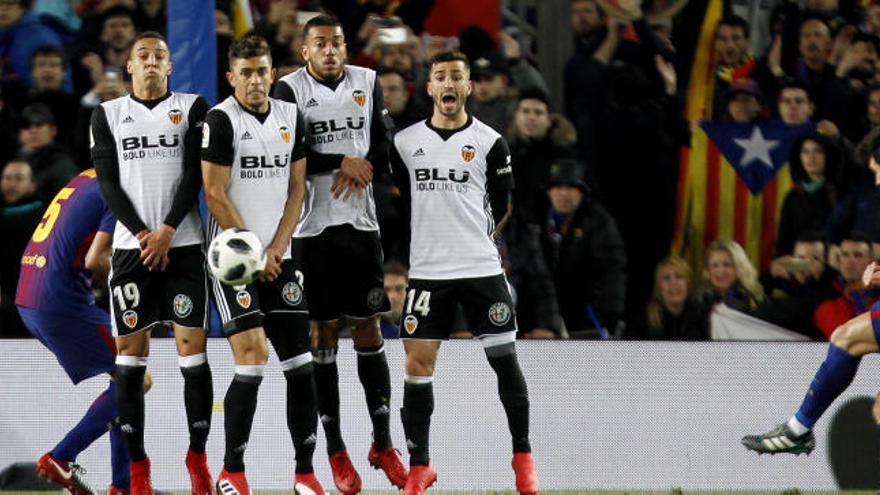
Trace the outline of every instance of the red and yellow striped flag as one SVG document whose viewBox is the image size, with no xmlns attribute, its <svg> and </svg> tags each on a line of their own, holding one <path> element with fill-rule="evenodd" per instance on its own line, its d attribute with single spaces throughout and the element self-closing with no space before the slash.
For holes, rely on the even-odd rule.
<svg viewBox="0 0 880 495">
<path fill-rule="evenodd" d="M 705 123 L 693 127 L 691 146 L 681 150 L 673 252 L 682 255 L 696 268 L 702 267 L 705 247 L 715 239 L 733 239 L 743 246 L 756 267 L 766 270 L 773 256 L 778 218 L 783 198 L 792 185 L 787 162 L 789 142 L 804 128 L 790 128 L 780 122 L 760 124 Z M 711 117 L 715 78 L 712 50 L 715 29 L 722 14 L 723 0 L 709 0 L 701 30 L 687 90 L 685 111 L 688 121 L 696 122 Z"/>
</svg>

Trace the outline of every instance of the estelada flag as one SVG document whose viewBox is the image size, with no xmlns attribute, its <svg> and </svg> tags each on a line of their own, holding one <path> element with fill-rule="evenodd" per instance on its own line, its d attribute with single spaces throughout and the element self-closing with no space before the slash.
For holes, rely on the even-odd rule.
<svg viewBox="0 0 880 495">
<path fill-rule="evenodd" d="M 812 130 L 814 125 L 790 126 L 780 121 L 742 124 L 737 122 L 703 122 L 693 130 L 690 149 L 682 153 L 682 172 L 686 174 L 683 189 L 679 191 L 680 208 L 675 241 L 679 250 L 697 266 L 702 263 L 704 247 L 716 239 L 733 239 L 743 246 L 753 264 L 761 270 L 766 270 L 773 257 L 778 219 L 784 195 L 792 188 L 788 160 L 791 143 L 799 136 Z"/>
</svg>

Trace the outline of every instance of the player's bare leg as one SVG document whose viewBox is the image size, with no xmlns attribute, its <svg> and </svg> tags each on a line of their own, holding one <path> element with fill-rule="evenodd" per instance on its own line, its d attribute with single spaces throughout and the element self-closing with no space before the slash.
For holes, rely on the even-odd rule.
<svg viewBox="0 0 880 495">
<path fill-rule="evenodd" d="M 345 444 L 342 438 L 340 425 L 338 371 L 336 360 L 338 345 L 338 320 L 330 321 L 311 321 L 311 343 L 313 352 L 315 389 L 319 416 L 327 442 L 327 449 L 336 488 L 345 495 L 351 495 L 360 491 L 361 480 L 348 455 Z"/>
<path fill-rule="evenodd" d="M 857 371 L 862 356 L 879 351 L 871 311 L 859 315 L 837 328 L 832 335 L 827 356 L 817 372 L 803 401 L 796 414 L 788 421 L 761 435 L 749 435 L 743 438 L 742 442 L 748 449 L 763 453 L 805 453 L 809 454 L 815 446 L 815 439 L 812 430 L 813 426 L 831 404 L 851 383 Z"/>
<path fill-rule="evenodd" d="M 116 364 L 116 381 L 117 385 L 116 398 L 119 409 L 120 427 L 131 458 L 130 488 L 133 495 L 151 495 L 153 491 L 150 476 L 150 462 L 144 448 L 144 425 L 145 421 L 144 380 L 149 352 L 150 326 L 138 332 L 116 338 L 117 351 Z"/>
<path fill-rule="evenodd" d="M 394 448 L 390 433 L 390 398 L 391 394 L 390 375 L 378 318 L 374 316 L 366 319 L 351 319 L 353 344 L 357 355 L 357 366 L 359 378 L 364 389 L 367 404 L 373 428 L 373 440 L 367 460 L 376 469 L 381 469 L 392 484 L 399 488 L 404 488 L 409 473 L 401 461 L 398 451 Z"/>
<path fill-rule="evenodd" d="M 406 352 L 406 369 L 403 404 L 401 415 L 410 456 L 410 473 L 404 489 L 404 495 L 418 495 L 425 492 L 436 480 L 437 474 L 430 462 L 429 449 L 430 419 L 434 409 L 433 376 L 437 356 L 440 346 L 440 341 L 419 340 L 404 340 L 404 348 Z"/>
<path fill-rule="evenodd" d="M 186 464 L 191 480 L 191 487 L 193 495 L 211 495 L 214 491 L 214 484 L 208 467 L 205 447 L 210 428 L 213 405 L 213 390 L 212 377 L 206 354 L 207 330 L 202 328 L 186 327 L 175 324 L 174 329 L 179 364 L 184 380 L 184 401 L 190 438 L 190 444 L 186 456 Z"/>
<path fill-rule="evenodd" d="M 246 478 L 243 457 L 249 438 L 256 409 L 258 392 L 268 358 L 267 341 L 263 327 L 257 327 L 231 335 L 228 339 L 233 352 L 235 364 L 235 374 L 226 394 L 224 402 L 225 452 L 223 469 L 217 479 L 217 492 L 229 495 L 249 495 L 250 492 Z"/>
</svg>

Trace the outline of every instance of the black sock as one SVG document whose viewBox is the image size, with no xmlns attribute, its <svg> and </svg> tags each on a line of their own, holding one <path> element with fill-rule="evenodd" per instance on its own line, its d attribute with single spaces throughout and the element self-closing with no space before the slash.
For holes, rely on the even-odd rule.
<svg viewBox="0 0 880 495">
<path fill-rule="evenodd" d="M 509 429 L 512 436 L 513 452 L 531 452 L 529 437 L 529 402 L 527 386 L 517 359 L 513 342 L 499 346 L 487 348 L 486 353 L 490 364 L 497 376 L 499 395 L 507 416 Z"/>
<path fill-rule="evenodd" d="M 296 473 L 313 473 L 312 459 L 316 446 L 317 419 L 313 378 L 313 362 L 309 363 L 284 372 L 287 383 L 287 422 L 294 446 L 296 458 Z"/>
<path fill-rule="evenodd" d="M 144 429 L 145 415 L 144 392 L 143 388 L 146 365 L 138 366 L 116 365 L 116 398 L 119 411 L 120 427 L 132 461 L 140 461 L 146 459 L 146 453 L 144 447 Z"/>
<path fill-rule="evenodd" d="M 410 465 L 429 465 L 429 443 L 430 421 L 434 407 L 433 386 L 431 381 L 425 383 L 415 383 L 405 382 L 404 389 L 403 407 L 400 411 L 410 457 Z"/>
<path fill-rule="evenodd" d="M 378 348 L 356 348 L 357 356 L 357 366 L 359 378 L 365 393 L 367 405 L 373 428 L 373 441 L 377 450 L 382 450 L 393 447 L 390 432 L 390 400 L 391 390 L 389 369 L 383 346 Z"/>
<path fill-rule="evenodd" d="M 209 365 L 206 361 L 195 366 L 181 367 L 181 372 L 184 378 L 184 399 L 190 438 L 190 449 L 196 453 L 204 453 L 212 417 L 213 401 L 213 392 L 212 377 Z"/>
<path fill-rule="evenodd" d="M 327 442 L 327 448 L 328 456 L 346 448 L 341 433 L 339 419 L 339 412 L 340 408 L 339 401 L 338 372 L 336 361 L 336 349 L 313 351 L 315 358 L 313 372 L 318 411 Z"/>
<path fill-rule="evenodd" d="M 228 472 L 239 472 L 244 471 L 244 465 L 243 458 L 251 430 L 254 414 L 256 410 L 258 389 L 263 376 L 241 375 L 236 373 L 227 391 L 224 402 L 225 416 L 225 449 L 224 466 Z"/>
</svg>

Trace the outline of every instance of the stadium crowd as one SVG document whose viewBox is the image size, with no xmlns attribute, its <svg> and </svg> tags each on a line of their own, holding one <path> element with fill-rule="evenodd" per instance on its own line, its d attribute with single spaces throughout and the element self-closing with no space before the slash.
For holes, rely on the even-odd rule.
<svg viewBox="0 0 880 495">
<path fill-rule="evenodd" d="M 457 47 L 471 59 L 473 90 L 468 112 L 508 138 L 515 181 L 512 217 L 497 240 L 515 296 L 520 335 L 525 338 L 627 338 L 709 340 L 709 312 L 718 302 L 818 340 L 826 340 L 836 327 L 868 308 L 880 295 L 866 289 L 861 278 L 880 241 L 880 156 L 873 156 L 880 143 L 880 3 L 845 0 L 728 1 L 709 38 L 713 81 L 708 86 L 711 112 L 699 119 L 687 118 L 688 85 L 707 1 L 670 2 L 671 7 L 659 9 L 662 2 L 571 0 L 571 27 L 576 40 L 564 73 L 565 94 L 551 96 L 531 40 L 470 26 L 455 37 L 434 36 L 423 28 L 433 0 L 257 0 L 254 31 L 268 39 L 279 78 L 302 66 L 302 12 L 325 11 L 337 15 L 343 23 L 351 63 L 376 69 L 390 116 L 399 128 L 428 117 L 432 102 L 426 93 L 427 61 L 435 52 Z M 142 30 L 166 31 L 163 0 L 106 0 L 58 1 L 0 0 L 0 193 L 0 337 L 28 337 L 13 304 L 23 249 L 57 191 L 80 171 L 89 168 L 89 124 L 93 108 L 130 91 L 124 65 L 131 42 Z M 724 123 L 779 123 L 792 137 L 786 144 L 792 187 L 782 197 L 772 261 L 757 264 L 740 244 L 730 239 L 711 239 L 696 264 L 671 253 L 682 150 L 691 146 L 694 133 L 704 121 Z M 407 230 L 399 192 L 380 164 L 375 164 L 375 193 L 386 263 L 386 288 L 393 310 L 383 318 L 383 335 L 396 337 L 407 274 Z M 233 39 L 232 5 L 219 1 L 216 11 L 218 96 L 221 100 L 232 93 L 225 81 L 228 48 Z"/>
</svg>

